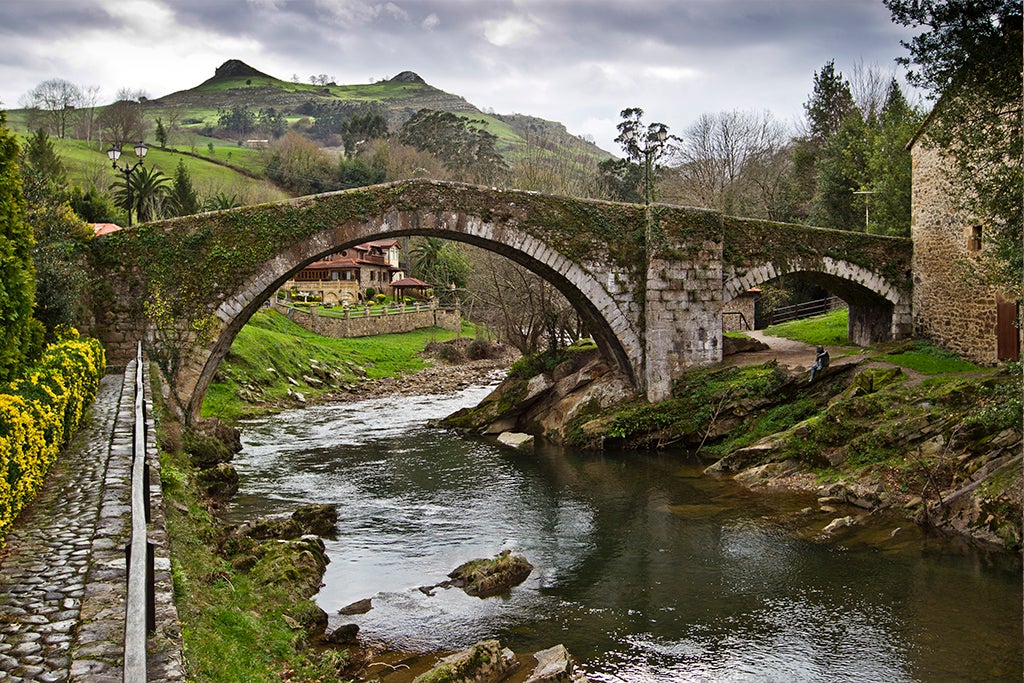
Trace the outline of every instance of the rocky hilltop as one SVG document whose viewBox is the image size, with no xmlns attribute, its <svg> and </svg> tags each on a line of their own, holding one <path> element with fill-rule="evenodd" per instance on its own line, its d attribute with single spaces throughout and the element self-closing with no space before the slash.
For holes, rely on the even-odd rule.
<svg viewBox="0 0 1024 683">
<path fill-rule="evenodd" d="M 588 141 L 569 133 L 562 124 L 522 114 L 504 115 L 483 112 L 464 98 L 432 86 L 418 72 L 406 70 L 385 81 L 367 84 L 315 84 L 286 81 L 261 71 L 238 59 L 229 59 L 214 70 L 213 76 L 195 87 L 146 101 L 143 105 L 157 115 L 165 111 L 177 112 L 180 117 L 199 119 L 210 112 L 242 107 L 256 110 L 270 107 L 290 116 L 308 116 L 320 106 L 341 107 L 355 113 L 378 112 L 385 116 L 391 129 L 396 129 L 421 109 L 451 112 L 510 129 L 522 139 L 521 145 L 542 138 L 566 150 L 574 150 L 602 159 L 612 156 Z"/>
</svg>

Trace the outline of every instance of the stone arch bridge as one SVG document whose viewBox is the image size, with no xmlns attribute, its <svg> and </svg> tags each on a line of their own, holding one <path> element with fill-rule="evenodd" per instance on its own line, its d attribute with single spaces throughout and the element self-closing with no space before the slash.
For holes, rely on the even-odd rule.
<svg viewBox="0 0 1024 683">
<path fill-rule="evenodd" d="M 103 341 L 112 364 L 128 360 L 140 338 L 164 375 L 170 401 L 188 418 L 198 416 L 202 399 L 218 365 L 244 323 L 289 278 L 307 264 L 330 253 L 372 239 L 410 235 L 434 236 L 461 241 L 494 251 L 530 269 L 556 286 L 583 316 L 603 354 L 651 401 L 669 397 L 672 379 L 685 369 L 722 360 L 722 306 L 745 290 L 788 273 L 801 273 L 850 304 L 850 339 L 861 345 L 908 334 L 911 326 L 911 244 L 909 240 L 728 217 L 713 211 L 657 204 L 649 207 L 433 181 L 406 181 L 140 225 L 96 239 L 93 244 L 95 334 Z"/>
</svg>

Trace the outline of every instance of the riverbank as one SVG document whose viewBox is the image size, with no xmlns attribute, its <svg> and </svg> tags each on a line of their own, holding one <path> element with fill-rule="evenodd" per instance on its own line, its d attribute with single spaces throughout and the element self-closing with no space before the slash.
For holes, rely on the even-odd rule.
<svg viewBox="0 0 1024 683">
<path fill-rule="evenodd" d="M 481 435 L 507 430 L 530 432 L 573 447 L 603 449 L 659 449 L 670 445 L 690 449 L 711 460 L 708 476 L 731 476 L 750 488 L 790 488 L 815 493 L 823 510 L 838 502 L 855 505 L 864 515 L 894 510 L 920 525 L 1017 552 L 1022 549 L 1021 378 L 1019 363 L 991 369 L 970 365 L 921 342 L 890 343 L 869 349 L 833 347 L 833 364 L 810 383 L 808 369 L 814 357 L 813 347 L 768 339 L 770 349 L 732 356 L 721 366 L 693 370 L 675 379 L 672 399 L 654 405 L 628 395 L 628 384 L 595 355 L 577 354 L 563 359 L 552 371 L 513 375 L 477 407 L 461 411 L 443 422 L 449 427 Z M 858 524 L 860 515 L 842 515 L 832 528 Z"/>
<path fill-rule="evenodd" d="M 217 372 L 204 400 L 201 415 L 216 418 L 231 424 L 245 418 L 316 403 L 354 400 L 393 393 L 419 393 L 423 390 L 444 392 L 455 390 L 508 365 L 517 356 L 512 350 L 477 336 L 475 328 L 466 322 L 461 331 L 430 328 L 404 333 L 357 338 L 337 339 L 314 334 L 275 311 L 263 310 L 254 315 L 240 332 Z"/>
</svg>

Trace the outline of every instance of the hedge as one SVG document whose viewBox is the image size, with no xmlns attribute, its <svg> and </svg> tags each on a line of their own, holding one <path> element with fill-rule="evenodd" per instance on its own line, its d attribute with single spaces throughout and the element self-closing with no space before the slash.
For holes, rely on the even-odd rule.
<svg viewBox="0 0 1024 683">
<path fill-rule="evenodd" d="M 21 378 L 0 386 L 0 547 L 18 514 L 37 494 L 51 465 L 64 445 L 69 442 L 98 391 L 99 382 L 105 371 L 105 356 L 101 344 L 93 339 L 82 339 L 72 330 L 45 351 L 40 362 Z"/>
</svg>

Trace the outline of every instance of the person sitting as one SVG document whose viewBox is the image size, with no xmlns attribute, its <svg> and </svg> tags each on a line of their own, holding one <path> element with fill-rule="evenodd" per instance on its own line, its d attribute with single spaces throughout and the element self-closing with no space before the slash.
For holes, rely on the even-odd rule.
<svg viewBox="0 0 1024 683">
<path fill-rule="evenodd" d="M 809 382 L 813 382 L 816 373 L 822 371 L 829 366 L 830 358 L 828 352 L 824 350 L 823 346 L 819 345 L 817 347 L 817 353 L 814 364 L 810 367 L 810 377 Z"/>
</svg>

